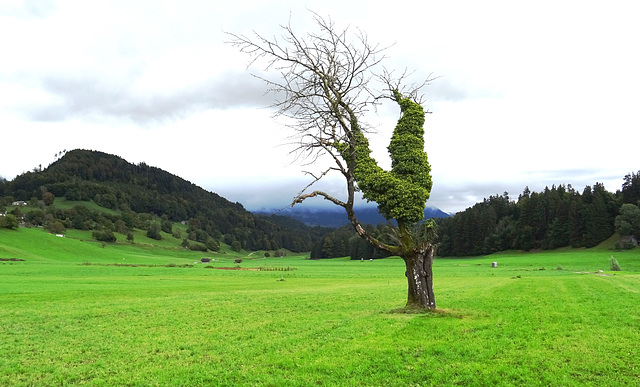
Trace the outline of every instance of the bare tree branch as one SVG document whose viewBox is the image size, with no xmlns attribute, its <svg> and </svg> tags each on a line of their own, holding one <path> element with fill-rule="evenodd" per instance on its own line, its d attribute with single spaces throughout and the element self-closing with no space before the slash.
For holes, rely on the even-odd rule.
<svg viewBox="0 0 640 387">
<path fill-rule="evenodd" d="M 291 204 L 291 208 L 296 204 L 300 203 L 309 197 L 314 197 L 320 194 L 325 197 L 328 196 L 320 191 L 316 191 L 316 194 L 309 196 L 304 193 L 313 185 L 323 178 L 326 174 L 330 172 L 333 168 L 329 168 L 316 177 L 312 172 L 305 172 L 313 177 L 315 179 L 302 189 L 296 196 Z M 333 200 L 329 199 L 340 206 L 344 207 L 344 203 L 338 200 Z"/>
<path fill-rule="evenodd" d="M 322 191 L 313 191 L 312 193 L 301 195 L 298 196 L 292 204 L 292 208 L 295 204 L 299 204 L 301 203 L 305 200 L 309 198 L 320 196 L 321 196 L 339 206 L 344 207 L 346 206 L 346 204 L 340 200 Z"/>
</svg>

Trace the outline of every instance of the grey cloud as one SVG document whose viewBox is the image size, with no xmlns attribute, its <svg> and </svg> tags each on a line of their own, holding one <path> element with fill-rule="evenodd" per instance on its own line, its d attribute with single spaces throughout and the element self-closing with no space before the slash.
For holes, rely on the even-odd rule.
<svg viewBox="0 0 640 387">
<path fill-rule="evenodd" d="M 510 198 L 515 199 L 522 191 L 525 186 L 519 187 L 519 184 L 504 184 L 499 182 L 482 184 L 474 184 L 472 183 L 451 185 L 446 183 L 440 184 L 434 181 L 434 186 L 432 190 L 430 198 L 426 204 L 431 207 L 437 207 L 443 211 L 452 213 L 462 211 L 487 198 L 494 195 L 502 195 L 505 191 L 509 193 Z"/>
<path fill-rule="evenodd" d="M 442 75 L 431 81 L 428 87 L 424 89 L 427 101 L 442 102 L 456 102 L 473 99 L 492 97 L 500 97 L 501 93 L 499 91 L 476 85 L 462 78 L 454 78 L 448 75 Z"/>
<path fill-rule="evenodd" d="M 624 169 L 614 170 L 568 169 L 565 170 L 525 171 L 515 177 L 507 176 L 501 180 L 493 180 L 482 183 L 472 182 L 456 184 L 455 182 L 448 181 L 440 182 L 434 178 L 434 186 L 427 205 L 436 207 L 446 212 L 457 212 L 462 211 L 487 198 L 507 192 L 511 200 L 517 200 L 527 186 L 533 192 L 541 192 L 547 187 L 563 185 L 570 185 L 577 191 L 581 193 L 586 186 L 592 186 L 597 183 L 603 183 L 608 191 L 613 192 L 621 188 L 625 173 Z"/>
<path fill-rule="evenodd" d="M 132 121 L 142 124 L 181 118 L 194 112 L 212 109 L 226 109 L 234 107 L 265 107 L 271 104 L 273 98 L 265 94 L 266 88 L 262 82 L 252 77 L 247 72 L 225 73 L 218 78 L 204 80 L 200 85 L 186 85 L 182 88 L 163 92 L 148 92 L 134 90 L 135 79 L 110 79 L 99 75 L 65 76 L 54 75 L 43 78 L 42 87 L 46 92 L 55 97 L 51 103 L 22 107 L 29 119 L 37 121 L 62 121 L 79 117 L 103 117 Z"/>
<path fill-rule="evenodd" d="M 53 0 L 26 0 L 24 5 L 26 9 L 29 14 L 39 18 L 42 18 L 47 16 L 56 9 L 55 4 Z"/>
<path fill-rule="evenodd" d="M 14 16 L 25 19 L 40 18 L 44 18 L 48 16 L 57 8 L 53 0 L 23 0 L 19 6 L 12 6 L 11 4 L 5 5 L 0 4 L 0 15 L 4 14 Z"/>
<path fill-rule="evenodd" d="M 139 76 L 138 70 L 134 69 L 122 75 L 96 73 L 76 74 L 64 74 L 54 73 L 41 76 L 39 80 L 42 90 L 53 97 L 49 103 L 30 104 L 21 108 L 29 119 L 36 121 L 56 122 L 76 118 L 106 118 L 132 121 L 139 124 L 147 124 L 182 118 L 192 113 L 212 109 L 227 109 L 239 107 L 267 108 L 273 104 L 277 96 L 267 92 L 268 88 L 264 82 L 245 71 L 230 71 L 220 74 L 215 78 L 204 79 L 198 84 L 187 84 L 182 87 L 155 92 L 136 89 L 136 82 Z M 451 101 L 460 100 L 470 97 L 465 90 L 449 81 L 446 77 L 436 79 L 425 91 L 428 97 L 436 101 Z"/>
<path fill-rule="evenodd" d="M 442 76 L 433 80 L 425 90 L 428 100 L 439 101 L 460 101 L 468 98 L 469 94 L 468 90 L 456 84 L 447 76 Z"/>
<path fill-rule="evenodd" d="M 295 197 L 306 185 L 310 183 L 310 179 L 302 174 L 297 177 L 274 177 L 249 178 L 241 180 L 209 181 L 203 182 L 202 186 L 206 189 L 217 193 L 229 200 L 235 202 L 239 202 L 250 211 L 281 209 L 289 207 Z M 335 177 L 322 180 L 310 190 L 319 189 L 341 199 L 345 197 L 344 183 L 340 178 Z M 306 200 L 303 206 L 316 207 L 334 207 L 334 204 L 318 197 Z"/>
<path fill-rule="evenodd" d="M 270 106 L 274 103 L 274 95 L 268 92 L 268 86 L 261 80 L 252 76 L 247 72 L 228 72 L 221 75 L 222 79 L 217 80 L 212 83 L 211 87 L 217 91 L 213 99 L 218 107 L 222 108 L 243 107 L 257 107 L 262 108 Z"/>
</svg>

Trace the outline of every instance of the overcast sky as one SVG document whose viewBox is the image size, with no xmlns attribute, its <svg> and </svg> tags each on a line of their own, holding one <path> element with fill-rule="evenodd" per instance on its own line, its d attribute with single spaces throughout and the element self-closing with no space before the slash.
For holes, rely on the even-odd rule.
<svg viewBox="0 0 640 387">
<path fill-rule="evenodd" d="M 309 180 L 302 171 L 320 170 L 295 160 L 289 153 L 290 130 L 273 119 L 264 86 L 249 75 L 248 58 L 226 43 L 225 31 L 248 35 L 254 30 L 268 36 L 279 35 L 279 25 L 289 22 L 301 35 L 313 26 L 308 8 L 333 19 L 338 27 L 360 28 L 368 34 L 370 41 L 389 46 L 387 67 L 415 69 L 414 77 L 440 76 L 426 90 L 426 147 L 431 165 L 434 184 L 429 205 L 449 212 L 460 211 L 489 196 L 507 191 L 515 199 L 527 185 L 533 192 L 558 184 L 571 184 L 578 190 L 601 181 L 612 193 L 621 187 L 623 175 L 640 169 L 637 143 L 640 130 L 640 56 L 638 49 L 640 30 L 636 3 L 629 1 L 502 1 L 292 1 L 107 1 L 1 0 L 0 9 L 0 176 L 10 179 L 37 166 L 47 167 L 60 150 L 91 149 L 118 155 L 131 162 L 157 166 L 251 209 L 284 207 Z M 395 106 L 386 106 L 369 119 L 377 130 L 372 139 L 374 155 L 384 165 L 389 165 L 385 148 L 399 114 Z M 321 187 L 339 195 L 343 184 L 336 175 Z"/>
</svg>

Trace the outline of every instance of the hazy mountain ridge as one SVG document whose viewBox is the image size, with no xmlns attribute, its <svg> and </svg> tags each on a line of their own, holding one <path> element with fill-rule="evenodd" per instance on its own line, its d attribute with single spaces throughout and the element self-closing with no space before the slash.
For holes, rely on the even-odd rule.
<svg viewBox="0 0 640 387">
<path fill-rule="evenodd" d="M 254 213 L 265 215 L 275 214 L 290 217 L 310 226 L 317 226 L 337 228 L 349 223 L 349 221 L 343 208 L 337 207 L 333 208 L 329 207 L 325 208 L 297 206 L 297 207 L 275 210 L 267 210 L 253 211 Z M 374 206 L 362 206 L 355 208 L 356 214 L 361 223 L 375 225 L 387 222 L 385 218 L 379 214 L 378 209 Z M 436 208 L 428 207 L 425 210 L 425 218 L 448 218 L 450 215 Z"/>
</svg>

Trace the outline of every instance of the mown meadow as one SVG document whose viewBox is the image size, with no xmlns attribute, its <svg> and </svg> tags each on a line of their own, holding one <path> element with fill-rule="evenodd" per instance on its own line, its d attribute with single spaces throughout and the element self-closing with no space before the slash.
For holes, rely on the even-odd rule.
<svg viewBox="0 0 640 387">
<path fill-rule="evenodd" d="M 199 253 L 169 246 L 152 246 L 136 235 L 136 243 L 100 244 L 78 230 L 61 239 L 40 229 L 0 230 L 0 259 L 21 259 L 0 261 L 0 386 L 84 385 L 101 386 L 241 385 L 285 386 L 552 385 L 640 385 L 640 250 L 612 251 L 605 246 L 591 249 L 566 249 L 535 253 L 510 252 L 478 258 L 435 259 L 434 268 L 438 312 L 423 314 L 400 313 L 407 294 L 402 260 L 350 261 L 346 259 L 308 260 L 305 255 L 277 258 L 246 252 Z M 623 271 L 609 271 L 610 256 L 615 256 Z M 198 263 L 201 257 L 214 258 L 212 263 Z"/>
</svg>

